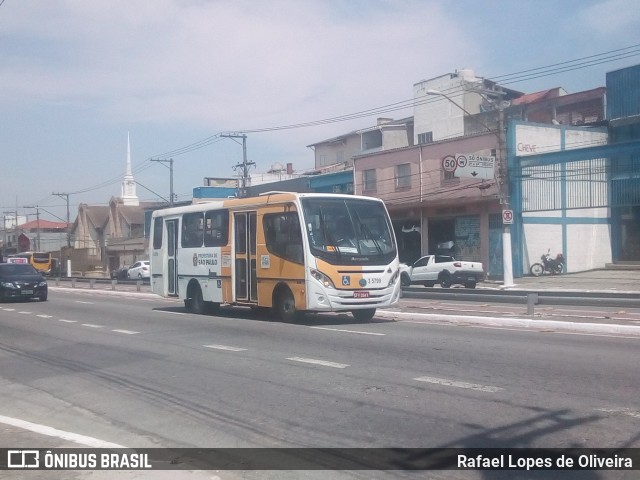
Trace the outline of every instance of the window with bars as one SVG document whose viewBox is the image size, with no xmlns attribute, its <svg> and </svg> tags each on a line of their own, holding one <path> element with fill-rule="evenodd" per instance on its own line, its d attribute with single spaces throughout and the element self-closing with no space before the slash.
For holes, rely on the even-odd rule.
<svg viewBox="0 0 640 480">
<path fill-rule="evenodd" d="M 418 137 L 418 144 L 425 144 L 432 143 L 433 141 L 433 131 L 428 131 L 430 132 L 426 132 L 418 134 L 417 139 Z"/>
</svg>

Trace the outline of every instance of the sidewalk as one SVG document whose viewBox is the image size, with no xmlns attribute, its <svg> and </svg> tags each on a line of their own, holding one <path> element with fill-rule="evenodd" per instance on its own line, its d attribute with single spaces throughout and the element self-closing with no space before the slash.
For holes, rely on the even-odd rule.
<svg viewBox="0 0 640 480">
<path fill-rule="evenodd" d="M 584 272 L 559 275 L 546 275 L 539 277 L 527 276 L 520 278 L 514 278 L 514 286 L 509 289 L 536 290 L 544 290 L 602 292 L 636 292 L 640 295 L 640 268 L 636 270 L 595 270 Z M 501 281 L 489 280 L 478 284 L 478 288 L 503 288 Z"/>
</svg>

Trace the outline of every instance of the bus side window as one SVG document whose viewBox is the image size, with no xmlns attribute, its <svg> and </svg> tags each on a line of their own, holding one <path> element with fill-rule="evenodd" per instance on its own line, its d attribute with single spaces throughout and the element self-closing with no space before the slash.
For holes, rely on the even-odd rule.
<svg viewBox="0 0 640 480">
<path fill-rule="evenodd" d="M 201 247 L 203 244 L 204 229 L 203 228 L 203 217 L 202 213 L 198 212 L 196 213 L 188 213 L 183 215 L 182 240 L 182 247 Z"/>
<path fill-rule="evenodd" d="M 204 245 L 207 247 L 218 247 L 227 245 L 228 241 L 229 223 L 229 214 L 228 210 L 213 210 L 205 213 L 205 220 Z"/>
<path fill-rule="evenodd" d="M 303 264 L 303 249 L 301 229 L 297 212 L 287 212 L 289 213 L 266 214 L 263 218 L 263 226 L 265 234 L 265 240 L 268 251 L 276 255 L 297 263 Z"/>
<path fill-rule="evenodd" d="M 162 244 L 163 230 L 163 225 L 164 219 L 161 217 L 154 219 L 153 243 L 153 249 L 157 249 L 161 248 Z"/>
</svg>

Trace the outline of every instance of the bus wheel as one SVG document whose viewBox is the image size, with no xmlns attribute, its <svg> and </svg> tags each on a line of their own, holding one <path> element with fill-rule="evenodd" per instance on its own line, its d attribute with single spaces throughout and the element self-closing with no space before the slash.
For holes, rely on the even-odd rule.
<svg viewBox="0 0 640 480">
<path fill-rule="evenodd" d="M 376 308 L 371 308 L 369 309 L 364 309 L 354 310 L 351 312 L 354 318 L 358 321 L 367 321 L 371 320 L 374 316 L 376 312 Z"/>
<path fill-rule="evenodd" d="M 189 296 L 185 301 L 185 307 L 190 313 L 203 314 L 205 311 L 205 303 L 203 299 L 201 290 L 199 285 L 195 284 L 189 287 L 187 295 Z"/>
<path fill-rule="evenodd" d="M 293 295 L 291 291 L 287 288 L 282 288 L 276 297 L 276 300 L 274 306 L 277 317 L 284 321 L 288 322 L 294 320 L 298 313 L 295 306 L 295 300 Z"/>
</svg>

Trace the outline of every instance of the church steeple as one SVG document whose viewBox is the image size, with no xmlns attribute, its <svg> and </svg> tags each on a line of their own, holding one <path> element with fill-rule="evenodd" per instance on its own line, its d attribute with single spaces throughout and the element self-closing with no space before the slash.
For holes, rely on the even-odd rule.
<svg viewBox="0 0 640 480">
<path fill-rule="evenodd" d="M 121 190 L 121 197 L 124 205 L 130 205 L 139 206 L 139 200 L 136 194 L 136 183 L 133 177 L 131 165 L 130 138 L 128 132 L 127 143 L 127 164 L 126 171 Z"/>
</svg>

